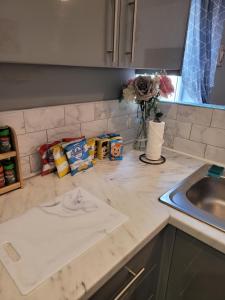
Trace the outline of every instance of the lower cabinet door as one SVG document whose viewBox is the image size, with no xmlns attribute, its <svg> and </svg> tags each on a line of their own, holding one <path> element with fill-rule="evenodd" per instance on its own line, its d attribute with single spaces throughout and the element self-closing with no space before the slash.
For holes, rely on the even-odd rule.
<svg viewBox="0 0 225 300">
<path fill-rule="evenodd" d="M 158 273 L 159 269 L 158 265 L 155 265 L 142 279 L 139 283 L 135 286 L 124 296 L 123 300 L 153 300 L 155 299 L 157 286 L 158 280 Z"/>
<path fill-rule="evenodd" d="M 183 232 L 177 229 L 174 248 L 167 287 L 166 300 L 225 300 L 225 255 Z"/>
<path fill-rule="evenodd" d="M 119 271 L 100 289 L 89 299 L 94 300 L 146 300 L 153 299 L 157 288 L 159 270 L 161 255 L 162 244 L 163 238 L 163 231 L 150 242 L 141 250 Z"/>
</svg>

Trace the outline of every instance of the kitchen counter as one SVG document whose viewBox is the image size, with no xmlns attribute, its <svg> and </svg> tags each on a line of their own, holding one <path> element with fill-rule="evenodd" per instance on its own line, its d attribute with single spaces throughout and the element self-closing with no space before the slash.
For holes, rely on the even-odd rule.
<svg viewBox="0 0 225 300">
<path fill-rule="evenodd" d="M 107 160 L 97 162 L 96 166 L 86 172 L 73 177 L 68 175 L 60 180 L 54 173 L 44 177 L 37 176 L 26 181 L 24 189 L 12 192 L 0 197 L 0 223 L 19 215 L 33 207 L 80 186 L 92 193 L 97 197 L 128 216 L 129 220 L 79 257 L 66 266 L 47 280 L 42 285 L 26 296 L 22 296 L 2 264 L 0 262 L 0 300 L 67 300 L 86 299 L 99 288 L 134 255 L 169 223 L 213 247 L 225 253 L 225 234 L 214 228 L 160 203 L 157 199 L 177 183 L 202 166 L 205 162 L 164 149 L 164 154 L 167 158 L 167 163 L 157 166 L 143 164 L 138 160 L 139 152 L 127 147 L 123 161 L 112 162 Z"/>
</svg>

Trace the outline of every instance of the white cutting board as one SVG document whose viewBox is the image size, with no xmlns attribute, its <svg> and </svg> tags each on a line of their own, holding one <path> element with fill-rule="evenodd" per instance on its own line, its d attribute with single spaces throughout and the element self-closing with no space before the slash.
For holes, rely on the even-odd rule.
<svg viewBox="0 0 225 300">
<path fill-rule="evenodd" d="M 0 259 L 23 295 L 27 294 L 45 280 L 97 242 L 123 223 L 127 221 L 127 217 L 81 188 L 77 188 L 56 198 L 52 201 L 31 209 L 19 217 L 11 220 L 0 225 Z"/>
</svg>

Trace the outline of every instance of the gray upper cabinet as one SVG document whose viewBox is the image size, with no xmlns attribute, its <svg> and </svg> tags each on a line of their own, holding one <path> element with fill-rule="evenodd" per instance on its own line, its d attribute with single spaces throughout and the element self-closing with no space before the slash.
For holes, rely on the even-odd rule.
<svg viewBox="0 0 225 300">
<path fill-rule="evenodd" d="M 119 62 L 120 66 L 140 68 L 150 68 L 163 69 L 178 70 L 181 68 L 183 56 L 187 26 L 190 4 L 190 0 L 121 0 L 121 18 L 120 35 Z"/>
<path fill-rule="evenodd" d="M 116 64 L 118 43 L 117 33 L 118 15 L 118 1 L 104 0 L 4 0 L 0 0 L 0 62 L 9 62 L 47 64 L 86 66 L 112 66 Z"/>
<path fill-rule="evenodd" d="M 182 61 L 189 10 L 190 0 L 18 0 L 0 0 L 0 62 L 32 63 L 98 67 L 118 67 L 141 68 L 174 69 L 180 69 Z"/>
</svg>

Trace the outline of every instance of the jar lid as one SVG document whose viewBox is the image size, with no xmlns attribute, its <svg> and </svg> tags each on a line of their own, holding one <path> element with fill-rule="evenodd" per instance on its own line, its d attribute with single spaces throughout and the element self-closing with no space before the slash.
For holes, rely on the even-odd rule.
<svg viewBox="0 0 225 300">
<path fill-rule="evenodd" d="M 10 132 L 9 127 L 7 126 L 2 126 L 4 127 L 0 127 L 0 137 L 9 136 Z"/>
<path fill-rule="evenodd" d="M 10 170 L 14 169 L 15 166 L 14 163 L 10 162 L 6 164 L 4 164 L 4 170 Z"/>
</svg>

